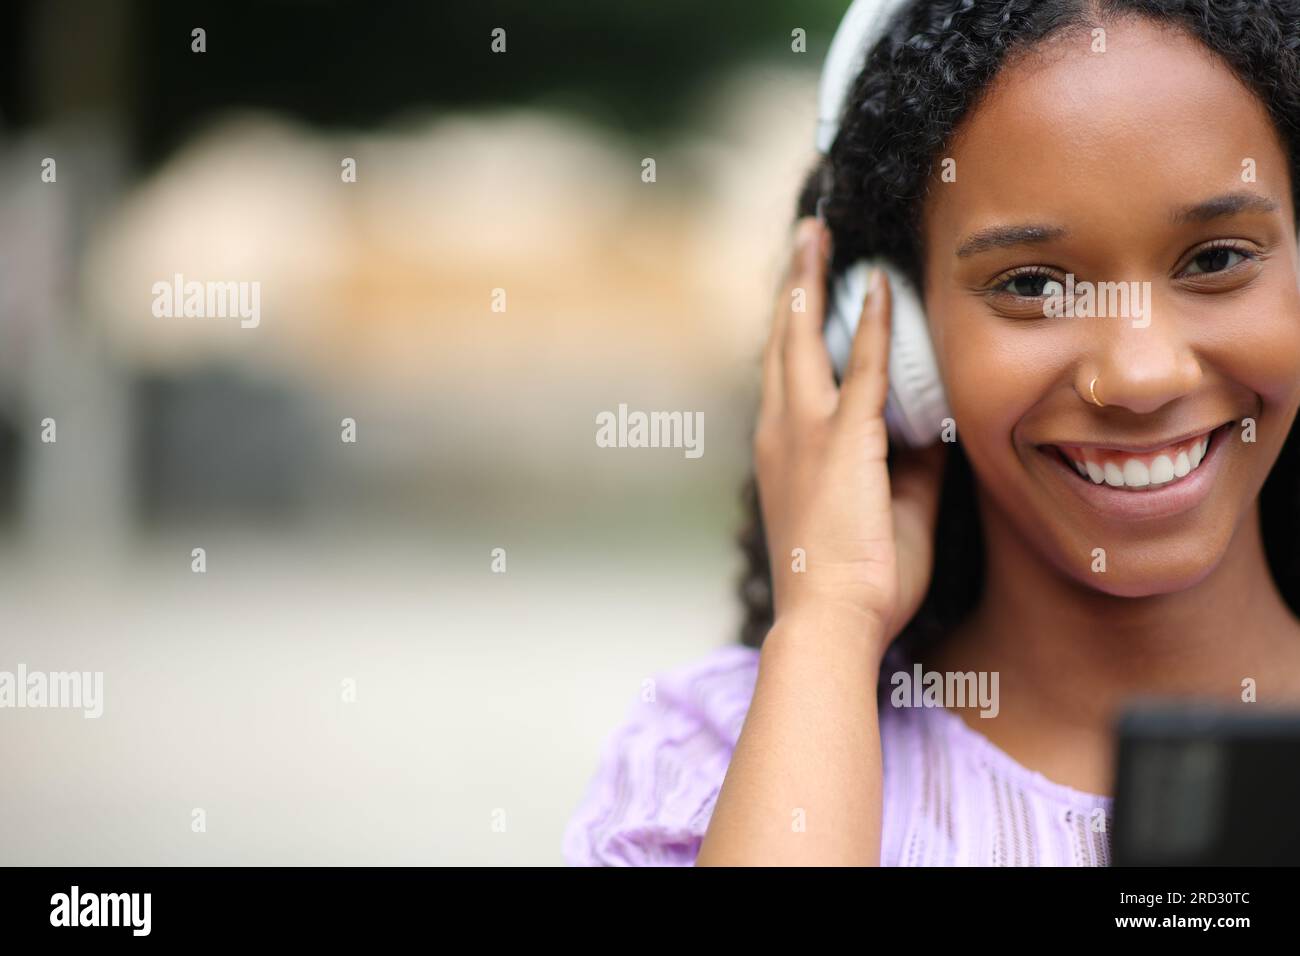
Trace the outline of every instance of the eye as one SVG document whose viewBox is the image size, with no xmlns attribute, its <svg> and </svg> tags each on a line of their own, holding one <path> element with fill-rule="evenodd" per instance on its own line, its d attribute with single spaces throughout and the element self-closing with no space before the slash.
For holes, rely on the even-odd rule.
<svg viewBox="0 0 1300 956">
<path fill-rule="evenodd" d="M 1198 252 L 1190 261 L 1187 267 L 1183 270 L 1182 275 L 1208 275 L 1227 271 L 1245 261 L 1256 259 L 1255 255 L 1236 246 L 1225 244 L 1208 247 Z"/>
<path fill-rule="evenodd" d="M 1033 298 L 1059 296 L 1064 295 L 1064 287 L 1056 277 L 1038 267 L 1027 267 L 1007 274 L 995 281 L 994 291 L 1022 298 Z"/>
</svg>

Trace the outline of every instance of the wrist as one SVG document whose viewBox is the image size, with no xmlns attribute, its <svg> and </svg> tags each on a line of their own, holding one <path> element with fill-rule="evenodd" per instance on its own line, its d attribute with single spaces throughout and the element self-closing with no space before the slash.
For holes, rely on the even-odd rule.
<svg viewBox="0 0 1300 956">
<path fill-rule="evenodd" d="M 880 615 L 868 609 L 840 604 L 819 602 L 781 610 L 762 646 L 777 645 L 807 645 L 819 649 L 843 649 L 865 655 L 873 664 L 878 666 L 892 637 Z"/>
</svg>

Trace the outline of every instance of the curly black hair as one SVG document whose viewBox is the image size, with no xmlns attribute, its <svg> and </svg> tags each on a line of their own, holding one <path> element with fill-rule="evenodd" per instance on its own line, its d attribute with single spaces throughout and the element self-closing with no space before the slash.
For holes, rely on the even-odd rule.
<svg viewBox="0 0 1300 956">
<path fill-rule="evenodd" d="M 916 0 L 900 10 L 879 42 L 870 50 L 846 100 L 837 139 L 806 177 L 797 205 L 797 217 L 814 215 L 819 198 L 825 196 L 824 215 L 833 237 L 832 278 L 860 257 L 883 258 L 895 265 L 918 289 L 924 288 L 920 214 L 933 169 L 961 120 L 975 105 L 1009 55 L 1029 49 L 1051 35 L 1072 29 L 1089 30 L 1120 18 L 1142 17 L 1186 32 L 1218 56 L 1267 107 L 1289 159 L 1293 206 L 1300 216 L 1300 0 Z M 974 607 L 984 583 L 983 540 L 976 506 L 973 476 L 959 440 L 950 445 L 940 500 L 933 578 L 920 608 L 898 637 L 905 653 L 918 655 L 950 633 Z M 1259 496 L 1266 558 L 1287 606 L 1300 616 L 1300 441 L 1293 427 Z M 751 471 L 742 494 L 747 521 L 738 538 L 746 559 L 740 591 L 744 609 L 741 643 L 759 648 L 773 620 L 771 575 L 756 482 Z"/>
</svg>

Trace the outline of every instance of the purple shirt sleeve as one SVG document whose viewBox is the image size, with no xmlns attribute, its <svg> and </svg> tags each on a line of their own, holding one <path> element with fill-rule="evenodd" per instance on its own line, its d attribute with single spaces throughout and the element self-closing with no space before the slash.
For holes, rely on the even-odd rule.
<svg viewBox="0 0 1300 956">
<path fill-rule="evenodd" d="M 630 707 L 626 718 L 605 741 L 593 779 L 564 833 L 562 851 L 566 864 L 576 866 L 693 866 L 751 700 L 757 674 L 758 651 L 732 644 L 656 677 Z"/>
</svg>

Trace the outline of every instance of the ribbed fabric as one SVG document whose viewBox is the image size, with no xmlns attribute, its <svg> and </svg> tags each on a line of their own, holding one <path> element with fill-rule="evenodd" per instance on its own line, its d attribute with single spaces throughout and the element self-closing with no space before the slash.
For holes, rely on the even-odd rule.
<svg viewBox="0 0 1300 956">
<path fill-rule="evenodd" d="M 880 714 L 883 764 L 882 866 L 1108 866 L 1112 798 L 1077 791 L 1020 765 L 951 711 L 934 707 L 894 708 L 884 699 Z M 654 699 L 634 702 L 625 721 L 606 739 L 593 779 L 564 833 L 562 851 L 568 865 L 685 866 L 694 864 L 753 694 L 759 659 L 759 651 L 733 644 L 656 677 Z"/>
</svg>

